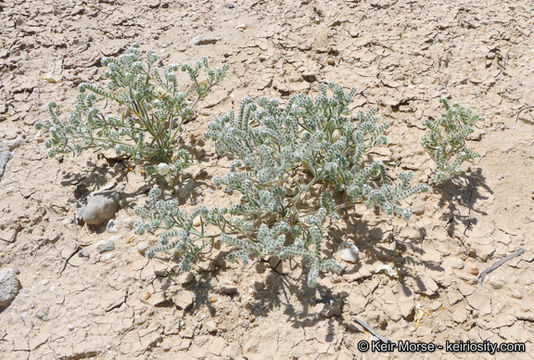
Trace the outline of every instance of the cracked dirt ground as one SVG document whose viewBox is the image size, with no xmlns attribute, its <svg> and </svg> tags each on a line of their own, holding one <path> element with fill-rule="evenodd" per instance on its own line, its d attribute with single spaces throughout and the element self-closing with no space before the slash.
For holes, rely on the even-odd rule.
<svg viewBox="0 0 534 360">
<path fill-rule="evenodd" d="M 181 1 L 159 0 L 19 1 L 5 0 L 0 2 L 0 145 L 14 152 L 0 183 L 0 268 L 17 267 L 22 288 L 13 302 L 0 312 L 0 359 L 320 359 L 425 358 L 426 354 L 360 354 L 356 342 L 372 337 L 351 319 L 361 318 L 389 340 L 526 342 L 526 354 L 447 354 L 439 351 L 429 356 L 442 358 L 531 359 L 534 352 L 534 244 L 534 184 L 534 113 L 528 106 L 534 105 L 534 8 L 530 1 L 432 1 L 413 0 L 311 1 Z M 45 104 L 55 99 L 63 119 L 75 102 L 79 82 L 102 82 L 101 57 L 118 55 L 135 40 L 143 50 L 154 49 L 168 62 L 184 63 L 209 55 L 213 64 L 229 63 L 231 69 L 222 85 L 202 104 L 198 119 L 186 129 L 185 140 L 197 139 L 211 119 L 233 108 L 244 97 L 265 95 L 286 101 L 294 92 L 314 92 L 318 82 L 334 81 L 345 87 L 358 87 L 353 107 L 379 107 L 379 120 L 393 123 L 388 134 L 389 144 L 378 156 L 387 156 L 416 173 L 415 181 L 427 181 L 432 164 L 418 145 L 424 131 L 420 120 L 440 113 L 439 98 L 445 95 L 484 116 L 469 144 L 483 156 L 462 176 L 439 189 L 409 200 L 416 213 L 408 223 L 375 214 L 360 206 L 349 222 L 331 225 L 332 250 L 343 241 L 354 241 L 361 250 L 359 264 L 347 266 L 343 276 L 323 275 L 315 289 L 304 288 L 299 269 L 285 263 L 281 276 L 264 263 L 225 265 L 220 258 L 200 263 L 191 275 L 178 274 L 167 255 L 149 262 L 136 251 L 137 243 L 155 239 L 133 235 L 134 205 L 144 202 L 146 187 L 138 168 L 130 172 L 125 164 L 88 152 L 79 157 L 47 158 L 42 135 L 37 133 L 32 124 L 47 117 Z M 73 223 L 74 190 L 79 181 L 93 189 L 118 177 L 123 206 L 117 215 L 119 234 L 91 233 Z M 186 171 L 199 184 L 183 206 L 202 201 L 208 206 L 229 200 L 226 194 L 209 188 L 210 178 L 223 172 L 228 163 L 215 157 L 213 143 L 200 141 L 198 161 Z M 490 274 L 481 288 L 476 281 L 477 272 L 522 247 L 526 252 Z M 102 259 L 94 244 L 121 234 L 111 254 Z M 391 265 L 393 273 L 376 272 L 381 265 Z M 82 247 L 90 256 L 78 256 Z M 188 45 L 198 35 L 202 41 Z"/>
</svg>

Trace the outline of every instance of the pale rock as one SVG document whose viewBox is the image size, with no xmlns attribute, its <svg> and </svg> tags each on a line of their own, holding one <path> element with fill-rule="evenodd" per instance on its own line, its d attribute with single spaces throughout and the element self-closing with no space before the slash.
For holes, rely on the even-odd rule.
<svg viewBox="0 0 534 360">
<path fill-rule="evenodd" d="M 13 268 L 7 268 L 0 270 L 0 308 L 8 305 L 14 300 L 18 293 L 21 287 L 21 285 L 16 275 L 18 271 Z"/>
<path fill-rule="evenodd" d="M 471 262 L 466 262 L 465 267 L 465 269 L 469 274 L 477 276 L 479 272 L 479 269 L 477 265 Z"/>
<path fill-rule="evenodd" d="M 454 269 L 462 269 L 464 266 L 464 262 L 461 258 L 455 257 L 448 257 L 445 259 L 445 263 Z"/>
<path fill-rule="evenodd" d="M 229 283 L 230 282 L 223 282 L 216 285 L 215 290 L 218 293 L 224 295 L 233 296 L 237 294 L 238 292 L 238 287 Z"/>
<path fill-rule="evenodd" d="M 119 199 L 118 193 L 114 191 L 103 191 L 87 197 L 87 204 L 79 209 L 77 211 L 76 217 L 82 220 L 87 224 L 94 225 L 105 223 L 114 216 L 118 209 Z"/>
<path fill-rule="evenodd" d="M 164 292 L 163 291 L 160 291 L 150 294 L 150 296 L 148 300 L 149 303 L 154 306 L 159 306 L 167 302 L 168 299 L 166 297 Z"/>
<path fill-rule="evenodd" d="M 338 251 L 338 256 L 344 261 L 351 263 L 355 263 L 359 260 L 358 259 L 359 250 L 355 244 L 347 243 L 348 242 L 343 242 L 340 246 L 339 250 Z"/>
<path fill-rule="evenodd" d="M 425 202 L 421 201 L 418 201 L 414 203 L 410 209 L 412 213 L 419 216 L 424 214 L 426 207 L 426 206 Z"/>
<path fill-rule="evenodd" d="M 466 297 L 472 294 L 476 289 L 472 286 L 463 282 L 461 282 L 458 284 L 458 288 L 461 294 L 465 297 Z"/>
<path fill-rule="evenodd" d="M 114 220 L 109 220 L 106 226 L 106 230 L 111 233 L 117 233 L 118 231 L 118 226 L 116 221 Z M 119 236 L 120 238 L 120 235 Z"/>
<path fill-rule="evenodd" d="M 192 292 L 185 290 L 181 290 L 172 296 L 172 300 L 177 307 L 181 309 L 186 310 L 192 306 L 194 302 L 194 295 Z"/>
<path fill-rule="evenodd" d="M 487 281 L 488 284 L 493 288 L 497 290 L 503 288 L 505 284 L 504 280 L 499 277 L 491 276 Z"/>
<path fill-rule="evenodd" d="M 417 283 L 416 292 L 419 293 L 429 296 L 431 296 L 437 293 L 438 289 L 438 287 L 435 281 L 431 278 L 425 275 L 421 275 L 416 281 Z"/>
<path fill-rule="evenodd" d="M 466 321 L 468 316 L 468 313 L 467 309 L 463 306 L 458 306 L 452 314 L 452 319 L 457 323 L 462 323 Z"/>
<path fill-rule="evenodd" d="M 137 251 L 142 255 L 144 255 L 146 250 L 150 247 L 149 246 L 148 242 L 144 241 L 142 241 L 138 243 L 137 247 Z"/>
<path fill-rule="evenodd" d="M 427 309 L 431 311 L 435 311 L 442 307 L 442 303 L 436 299 L 428 304 Z"/>
<path fill-rule="evenodd" d="M 12 157 L 12 153 L 9 151 L 1 151 L 0 154 L 0 180 L 4 174 L 6 166 L 6 165 L 8 162 Z"/>
<path fill-rule="evenodd" d="M 196 36 L 189 42 L 189 46 L 194 46 L 198 45 L 201 40 L 201 36 L 199 35 Z"/>
<path fill-rule="evenodd" d="M 449 289 L 447 292 L 448 299 L 451 306 L 462 300 L 463 300 L 463 298 L 462 294 L 458 291 L 454 289 Z"/>
<path fill-rule="evenodd" d="M 114 257 L 114 254 L 112 253 L 109 253 L 105 254 L 100 257 L 100 261 L 103 262 L 105 262 L 109 260 Z"/>
<path fill-rule="evenodd" d="M 205 323 L 204 328 L 210 333 L 216 333 L 217 331 L 217 325 L 214 320 L 210 320 Z"/>
<path fill-rule="evenodd" d="M 393 321 L 395 322 L 399 321 L 401 317 L 399 309 L 396 304 L 392 304 L 386 303 L 382 306 L 382 309 L 386 315 L 387 316 Z"/>
<path fill-rule="evenodd" d="M 470 306 L 476 310 L 478 310 L 482 315 L 486 315 L 491 313 L 491 303 L 489 295 L 481 290 L 477 290 L 467 297 L 467 300 Z"/>
<path fill-rule="evenodd" d="M 491 245 L 472 243 L 471 245 L 477 257 L 481 259 L 482 261 L 486 261 L 493 255 L 495 251 L 495 246 Z"/>
<path fill-rule="evenodd" d="M 511 294 L 511 298 L 512 297 L 516 299 L 520 299 L 519 300 L 523 298 L 523 296 L 520 289 L 513 289 Z"/>
</svg>

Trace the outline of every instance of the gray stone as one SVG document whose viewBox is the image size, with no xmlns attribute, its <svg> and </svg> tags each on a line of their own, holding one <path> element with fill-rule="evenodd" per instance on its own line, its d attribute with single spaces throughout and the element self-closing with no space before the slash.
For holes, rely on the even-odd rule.
<svg viewBox="0 0 534 360">
<path fill-rule="evenodd" d="M 83 248 L 78 252 L 78 256 L 81 257 L 89 257 L 89 255 L 88 251 L 84 248 Z"/>
<path fill-rule="evenodd" d="M 0 308 L 8 305 L 14 300 L 18 293 L 21 285 L 16 275 L 17 271 L 12 268 L 7 268 L 0 270 Z"/>
<path fill-rule="evenodd" d="M 111 240 L 101 245 L 98 249 L 99 253 L 109 252 L 110 251 L 114 250 L 115 246 L 115 244 L 113 240 Z"/>
<path fill-rule="evenodd" d="M 187 179 L 186 179 L 178 191 L 178 193 L 179 197 L 184 198 L 188 196 L 193 190 L 196 184 L 194 179 L 190 178 L 189 178 Z"/>
<path fill-rule="evenodd" d="M 117 192 L 113 191 L 104 191 L 92 194 L 87 199 L 86 205 L 78 209 L 76 213 L 76 218 L 83 220 L 84 223 L 91 225 L 97 225 L 105 223 L 114 216 L 118 209 L 119 201 L 119 196 Z"/>
<path fill-rule="evenodd" d="M 4 174 L 6 165 L 8 161 L 12 158 L 12 153 L 9 151 L 1 151 L 0 154 L 0 180 Z"/>
</svg>

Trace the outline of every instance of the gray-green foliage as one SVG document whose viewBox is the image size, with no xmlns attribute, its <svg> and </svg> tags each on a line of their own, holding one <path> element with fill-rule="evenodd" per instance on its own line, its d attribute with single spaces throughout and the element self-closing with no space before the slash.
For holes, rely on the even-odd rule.
<svg viewBox="0 0 534 360">
<path fill-rule="evenodd" d="M 434 161 L 436 165 L 436 171 L 434 177 L 434 183 L 439 184 L 462 171 L 461 164 L 466 161 L 471 161 L 480 155 L 466 146 L 466 138 L 474 131 L 473 126 L 480 118 L 478 115 L 456 103 L 451 107 L 445 98 L 440 100 L 446 111 L 441 117 L 433 121 L 428 119 L 423 121 L 424 126 L 428 129 L 421 143 Z"/>
<path fill-rule="evenodd" d="M 206 137 L 215 141 L 217 152 L 232 159 L 230 171 L 223 177 L 214 179 L 215 185 L 241 193 L 241 203 L 225 208 L 208 209 L 202 205 L 190 214 L 182 214 L 175 200 L 158 200 L 159 190 L 152 190 L 148 206 L 135 209 L 145 220 L 136 225 L 139 233 L 164 229 L 159 238 L 160 245 L 147 250 L 149 258 L 159 251 L 175 248 L 181 256 L 183 269 L 189 269 L 192 262 L 215 241 L 221 241 L 233 247 L 229 257 L 247 262 L 251 256 L 261 258 L 275 256 L 281 259 L 298 258 L 308 267 L 308 283 L 313 286 L 320 270 L 340 271 L 341 267 L 335 260 L 325 255 L 323 250 L 328 239 L 324 231 L 325 223 L 338 216 L 338 210 L 363 203 L 378 207 L 388 214 L 397 214 L 408 220 L 411 212 L 399 204 L 401 200 L 417 192 L 428 190 L 425 183 L 410 187 L 411 172 L 400 173 L 395 183 L 389 174 L 386 164 L 380 161 L 370 161 L 367 155 L 373 148 L 387 143 L 384 133 L 389 124 L 378 124 L 374 109 L 367 113 L 359 112 L 356 119 L 350 119 L 348 107 L 355 90 L 345 93 L 341 87 L 330 83 L 331 97 L 326 86 L 321 84 L 319 94 L 315 99 L 303 94 L 292 96 L 283 109 L 276 100 L 261 98 L 256 101 L 247 98 L 242 103 L 238 113 L 231 112 L 210 122 Z M 340 193 L 347 201 L 335 202 L 335 193 Z M 200 219 L 200 226 L 192 226 Z"/>
<path fill-rule="evenodd" d="M 86 149 L 94 148 L 98 150 L 114 148 L 118 154 L 125 153 L 138 163 L 148 164 L 155 161 L 166 163 L 175 172 L 186 166 L 189 160 L 189 154 L 176 146 L 180 136 L 183 124 L 193 118 L 195 105 L 207 95 L 209 91 L 224 78 L 227 67 L 211 70 L 206 58 L 192 66 L 187 64 L 180 66 L 172 64 L 160 70 L 159 59 L 155 52 L 150 51 L 143 62 L 141 58 L 138 44 L 133 44 L 126 53 L 116 58 L 104 58 L 101 63 L 108 67 L 105 75 L 109 80 L 106 89 L 90 84 L 80 84 L 76 107 L 71 111 L 67 122 L 61 122 L 55 111 L 56 105 L 53 101 L 48 107 L 51 119 L 37 123 L 37 129 L 44 128 L 49 132 L 50 136 L 46 143 L 50 156 L 70 152 L 79 153 Z M 197 96 L 189 101 L 183 85 L 178 83 L 176 72 L 180 69 L 188 74 L 193 84 Z M 118 115 L 103 115 L 96 102 L 99 97 L 113 101 L 124 111 Z M 206 80 L 200 81 L 202 71 L 206 73 Z"/>
</svg>

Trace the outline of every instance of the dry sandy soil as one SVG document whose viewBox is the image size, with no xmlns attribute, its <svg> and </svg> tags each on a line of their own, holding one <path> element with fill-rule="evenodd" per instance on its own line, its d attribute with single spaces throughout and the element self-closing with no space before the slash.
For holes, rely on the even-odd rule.
<svg viewBox="0 0 534 360">
<path fill-rule="evenodd" d="M 530 1 L 425 1 L 421 0 L 301 1 L 41 0 L 0 2 L 0 148 L 13 151 L 0 184 L 0 269 L 17 267 L 22 287 L 14 301 L 0 312 L 0 359 L 348 359 L 397 358 L 533 358 L 534 348 L 534 210 L 534 112 L 525 106 L 534 106 L 534 8 Z M 433 165 L 419 144 L 424 131 L 420 120 L 440 113 L 439 97 L 447 96 L 484 116 L 469 144 L 483 156 L 456 180 L 407 202 L 417 212 L 408 223 L 377 215 L 362 205 L 352 223 L 330 227 L 333 250 L 343 240 L 355 242 L 361 250 L 358 264 L 347 264 L 343 275 L 323 274 L 314 290 L 305 286 L 299 269 L 285 263 L 283 276 L 263 264 L 225 264 L 218 260 L 201 262 L 189 276 L 176 272 L 176 265 L 166 254 L 150 262 L 136 251 L 140 241 L 156 242 L 152 236 L 136 236 L 130 227 L 136 219 L 132 207 L 145 201 L 147 187 L 138 168 L 89 152 L 77 157 L 48 158 L 43 143 L 47 134 L 38 134 L 33 124 L 47 117 L 46 104 L 55 99 L 64 119 L 75 102 L 79 82 L 103 82 L 102 57 L 119 55 L 134 41 L 163 55 L 164 62 L 188 63 L 207 55 L 216 66 L 226 62 L 231 68 L 223 84 L 201 105 L 198 119 L 186 129 L 185 140 L 197 139 L 211 119 L 235 107 L 243 97 L 264 95 L 285 101 L 293 92 L 315 92 L 317 83 L 334 81 L 345 87 L 358 87 L 354 108 L 378 107 L 380 119 L 392 123 L 384 153 L 417 173 L 415 181 L 427 181 Z M 358 341 L 373 337 L 352 319 L 358 317 L 388 339 L 443 343 L 450 341 L 526 342 L 526 353 L 500 354 L 453 354 L 438 350 L 434 354 L 362 353 L 357 348 Z M 122 206 L 116 217 L 120 232 L 90 231 L 73 223 L 74 190 L 79 182 L 94 190 L 117 177 Z M 198 185 L 184 203 L 185 208 L 201 201 L 209 206 L 226 200 L 224 193 L 211 190 L 211 177 L 224 172 L 228 163 L 216 157 L 212 142 L 198 142 L 199 155 L 186 174 L 195 178 Z M 522 248 L 526 252 L 492 272 L 480 287 L 475 276 L 494 262 Z M 115 236 L 114 251 L 100 255 L 94 244 Z M 394 270 L 390 275 L 378 269 L 387 264 Z M 82 247 L 89 257 L 77 256 Z M 202 41 L 190 45 L 198 35 Z"/>
</svg>

